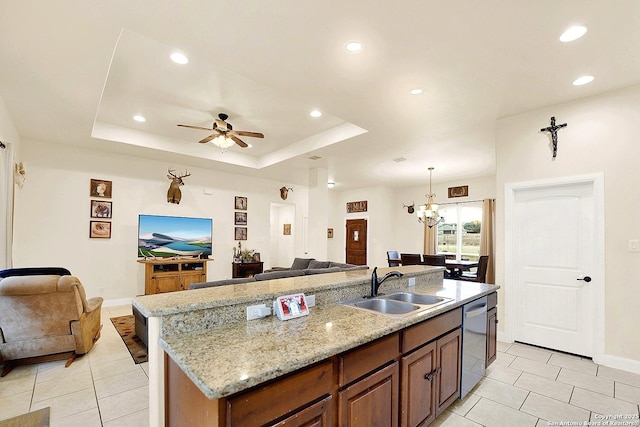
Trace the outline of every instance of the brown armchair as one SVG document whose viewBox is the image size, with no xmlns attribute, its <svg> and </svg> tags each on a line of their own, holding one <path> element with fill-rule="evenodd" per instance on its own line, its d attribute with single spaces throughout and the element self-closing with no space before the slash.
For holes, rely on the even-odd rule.
<svg viewBox="0 0 640 427">
<path fill-rule="evenodd" d="M 16 275 L 0 278 L 0 363 L 4 364 L 3 376 L 7 374 L 17 362 L 27 362 L 43 356 L 53 356 L 48 359 L 65 358 L 69 356 L 66 366 L 70 365 L 77 355 L 84 354 L 91 350 L 100 333 L 102 297 L 96 297 L 87 300 L 83 286 L 75 276 L 36 273 L 36 275 Z"/>
</svg>

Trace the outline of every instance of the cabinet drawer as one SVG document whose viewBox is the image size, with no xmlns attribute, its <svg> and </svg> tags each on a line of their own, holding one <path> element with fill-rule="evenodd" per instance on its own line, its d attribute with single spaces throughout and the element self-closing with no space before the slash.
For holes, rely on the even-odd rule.
<svg viewBox="0 0 640 427">
<path fill-rule="evenodd" d="M 462 324 L 462 308 L 458 308 L 429 320 L 406 329 L 402 333 L 402 354 L 406 353 L 458 327 Z"/>
<path fill-rule="evenodd" d="M 350 383 L 368 373 L 376 369 L 399 356 L 399 334 L 395 333 L 342 355 L 339 359 L 339 386 L 342 387 Z"/>
<path fill-rule="evenodd" d="M 326 395 L 330 395 L 332 391 L 333 375 L 333 363 L 329 360 L 278 380 L 273 381 L 248 392 L 235 395 L 226 401 L 226 426 L 261 426 L 310 403 Z"/>
</svg>

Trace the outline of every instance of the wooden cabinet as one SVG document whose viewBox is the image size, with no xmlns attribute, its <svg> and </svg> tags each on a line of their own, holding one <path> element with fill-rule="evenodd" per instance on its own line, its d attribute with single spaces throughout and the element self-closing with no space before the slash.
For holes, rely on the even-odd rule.
<svg viewBox="0 0 640 427">
<path fill-rule="evenodd" d="M 401 413 L 400 426 L 405 427 L 428 425 L 452 403 L 459 397 L 460 392 L 461 358 L 461 333 L 459 320 L 456 329 L 402 357 L 401 364 Z M 435 326 L 428 321 L 415 327 L 424 329 L 427 327 L 442 326 L 441 319 L 435 318 Z"/>
<path fill-rule="evenodd" d="M 487 310 L 487 339 L 486 356 L 485 367 L 487 367 L 496 360 L 497 354 L 497 322 L 498 324 L 497 315 L 497 293 L 488 294 Z"/>
<path fill-rule="evenodd" d="M 193 283 L 197 283 L 206 282 L 206 272 L 207 262 L 213 260 L 209 259 L 185 260 L 167 260 L 156 259 L 152 260 L 137 260 L 145 265 L 145 295 L 186 290 Z"/>
<path fill-rule="evenodd" d="M 338 400 L 338 426 L 365 426 L 396 427 L 398 423 L 399 379 L 399 365 L 397 361 L 399 354 L 399 333 L 396 333 L 346 353 L 339 357 L 339 382 L 340 390 Z"/>
<path fill-rule="evenodd" d="M 263 272 L 263 262 L 235 263 L 232 263 L 232 278 L 241 278 L 252 277 Z"/>
</svg>

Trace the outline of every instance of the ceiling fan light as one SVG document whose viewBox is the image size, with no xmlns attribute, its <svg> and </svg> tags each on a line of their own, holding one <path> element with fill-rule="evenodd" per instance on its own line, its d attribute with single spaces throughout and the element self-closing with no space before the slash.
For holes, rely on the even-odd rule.
<svg viewBox="0 0 640 427">
<path fill-rule="evenodd" d="M 230 138 L 228 138 L 224 135 L 220 135 L 218 136 L 212 140 L 213 144 L 223 149 L 230 148 L 233 144 L 234 146 L 234 141 Z"/>
</svg>

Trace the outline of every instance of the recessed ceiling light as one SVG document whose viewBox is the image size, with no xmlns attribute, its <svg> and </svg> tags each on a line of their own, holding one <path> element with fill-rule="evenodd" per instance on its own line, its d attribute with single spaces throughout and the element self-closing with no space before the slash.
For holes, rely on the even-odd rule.
<svg viewBox="0 0 640 427">
<path fill-rule="evenodd" d="M 403 157 L 399 157 L 392 159 L 394 162 L 398 162 L 398 163 L 406 161 L 407 159 Z"/>
<path fill-rule="evenodd" d="M 414 95 L 418 95 L 423 93 L 423 90 L 418 88 L 417 88 L 410 90 L 410 94 Z"/>
<path fill-rule="evenodd" d="M 587 27 L 576 25 L 578 26 L 573 26 L 566 30 L 560 37 L 560 41 L 565 42 L 570 42 L 575 40 L 583 36 L 587 31 Z"/>
<path fill-rule="evenodd" d="M 362 42 L 354 40 L 350 41 L 345 44 L 345 48 L 348 52 L 353 53 L 358 53 L 362 51 L 363 47 L 363 46 Z"/>
<path fill-rule="evenodd" d="M 311 111 L 310 114 L 311 117 L 318 118 L 322 116 L 322 112 L 316 109 L 315 109 Z"/>
<path fill-rule="evenodd" d="M 187 64 L 188 62 L 188 58 L 183 54 L 179 52 L 175 52 L 170 55 L 171 60 L 176 63 L 182 65 Z"/>
<path fill-rule="evenodd" d="M 573 85 L 578 86 L 584 85 L 589 83 L 593 81 L 595 77 L 591 76 L 587 75 L 588 76 L 582 76 L 577 79 L 573 81 Z"/>
<path fill-rule="evenodd" d="M 141 115 L 134 115 L 133 118 L 135 121 L 140 122 L 146 122 L 146 118 Z"/>
</svg>

